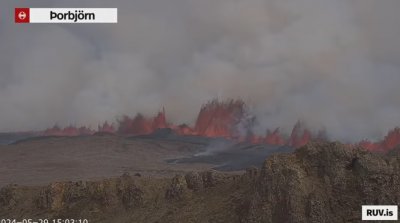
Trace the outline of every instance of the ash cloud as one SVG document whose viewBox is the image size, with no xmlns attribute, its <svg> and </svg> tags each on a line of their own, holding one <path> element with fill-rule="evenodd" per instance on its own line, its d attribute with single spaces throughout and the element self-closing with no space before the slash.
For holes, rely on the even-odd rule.
<svg viewBox="0 0 400 223">
<path fill-rule="evenodd" d="M 35 1 L 1 1 L 0 6 L 2 17 L 0 27 L 0 131 L 15 131 L 45 128 L 54 124 L 82 124 L 95 126 L 100 122 L 114 119 L 123 114 L 153 114 L 164 106 L 171 121 L 193 123 L 202 103 L 213 98 L 240 98 L 245 100 L 258 118 L 260 133 L 267 128 L 281 127 L 288 132 L 299 118 L 313 129 L 325 128 L 332 138 L 343 140 L 373 139 L 381 137 L 390 129 L 400 124 L 400 45 L 397 40 L 400 35 L 400 2 L 396 0 L 375 1 L 371 0 L 253 0 L 242 1 L 232 0 L 152 0 L 120 1 L 90 0 L 54 1 L 39 0 Z M 13 7 L 119 7 L 119 21 L 118 25 L 102 24 L 57 25 L 43 24 L 17 25 L 13 23 Z"/>
</svg>

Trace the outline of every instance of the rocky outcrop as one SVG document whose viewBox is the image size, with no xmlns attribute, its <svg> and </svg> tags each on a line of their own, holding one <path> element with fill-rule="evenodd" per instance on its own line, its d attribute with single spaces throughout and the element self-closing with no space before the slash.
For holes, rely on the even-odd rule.
<svg viewBox="0 0 400 223">
<path fill-rule="evenodd" d="M 267 160 L 262 168 L 260 177 L 257 183 L 246 221 L 251 222 L 349 222 L 361 221 L 361 205 L 372 204 L 400 205 L 400 180 L 399 158 L 395 156 L 386 156 L 375 154 L 359 149 L 350 149 L 338 143 L 313 143 L 300 148 L 294 154 L 280 155 L 274 155 Z"/>
<path fill-rule="evenodd" d="M 208 171 L 206 171 L 201 173 L 202 181 L 203 179 L 203 184 L 205 188 L 212 187 L 214 187 L 221 183 L 222 183 L 227 179 L 225 175 L 224 175 L 219 172 L 212 170 Z"/>
<path fill-rule="evenodd" d="M 0 189 L 0 207 L 3 207 L 4 209 L 8 209 L 13 207 L 18 204 L 17 203 L 18 195 L 17 190 L 18 186 L 16 185 L 9 185 Z"/>
<path fill-rule="evenodd" d="M 116 187 L 117 189 L 117 194 L 124 207 L 127 208 L 138 207 L 142 205 L 143 201 L 143 193 L 141 189 L 136 185 L 133 179 L 133 178 L 128 175 L 124 174 L 121 178 L 118 179 Z"/>
<path fill-rule="evenodd" d="M 208 171 L 200 172 L 190 172 L 184 176 L 178 175 L 173 178 L 169 187 L 166 192 L 165 197 L 168 199 L 181 198 L 184 193 L 188 190 L 196 192 L 201 191 L 207 188 L 214 187 L 227 181 L 229 179 L 226 175 L 213 170 Z"/>
<path fill-rule="evenodd" d="M 388 155 L 370 153 L 360 148 L 350 148 L 338 143 L 311 143 L 290 154 L 277 154 L 268 158 L 261 168 L 248 168 L 245 173 L 240 175 L 226 174 L 216 171 L 194 172 L 176 176 L 171 179 L 160 179 L 145 177 L 132 177 L 126 174 L 118 178 L 91 182 L 67 182 L 53 183 L 45 187 L 24 188 L 14 185 L 0 189 L 0 217 L 19 216 L 72 217 L 83 216 L 97 222 L 211 222 L 272 223 L 277 222 L 314 223 L 359 222 L 361 218 L 361 205 L 370 204 L 400 205 L 400 149 L 391 151 Z"/>
<path fill-rule="evenodd" d="M 116 207 L 121 206 L 127 209 L 140 206 L 143 201 L 143 193 L 140 188 L 136 186 L 133 178 L 128 175 L 123 175 L 123 176 L 114 181 L 106 180 L 98 182 L 61 182 L 53 183 L 41 190 L 36 201 L 38 209 L 49 210 L 56 212 L 63 211 L 71 209 L 78 204 L 86 201 L 99 204 L 101 206 L 106 207 Z"/>
<path fill-rule="evenodd" d="M 37 199 L 37 204 L 38 208 L 43 209 L 49 209 L 55 211 L 60 210 L 64 205 L 64 198 L 63 198 L 66 185 L 65 183 L 52 183 L 47 187 L 41 190 L 38 198 Z"/>
<path fill-rule="evenodd" d="M 201 175 L 199 173 L 195 172 L 191 172 L 185 175 L 185 179 L 187 184 L 187 187 L 192 190 L 197 191 L 203 190 L 204 186 L 203 180 Z"/>
<path fill-rule="evenodd" d="M 180 175 L 178 175 L 173 178 L 171 183 L 169 187 L 166 191 L 165 195 L 166 199 L 178 199 L 182 198 L 187 189 L 187 184 L 185 179 L 186 178 Z"/>
</svg>

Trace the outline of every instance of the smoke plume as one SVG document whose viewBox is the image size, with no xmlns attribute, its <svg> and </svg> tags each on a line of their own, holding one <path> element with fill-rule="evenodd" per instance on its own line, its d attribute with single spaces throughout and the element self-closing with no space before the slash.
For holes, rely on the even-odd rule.
<svg viewBox="0 0 400 223">
<path fill-rule="evenodd" d="M 400 45 L 397 40 L 400 35 L 400 0 L 375 1 L 371 0 L 148 0 L 120 0 L 116 1 L 96 0 L 48 0 L 14 1 L 0 1 L 0 68 L 0 131 L 14 131 L 43 129 L 57 123 L 61 125 L 89 125 L 94 126 L 107 120 L 113 121 L 125 114 L 130 115 L 137 113 L 153 114 L 165 107 L 168 119 L 176 123 L 194 123 L 202 104 L 213 98 L 239 98 L 245 101 L 257 117 L 259 132 L 278 127 L 288 132 L 299 119 L 313 129 L 325 129 L 333 139 L 356 141 L 365 138 L 380 138 L 400 123 Z M 119 24 L 13 24 L 13 7 L 117 7 L 119 11 Z"/>
</svg>

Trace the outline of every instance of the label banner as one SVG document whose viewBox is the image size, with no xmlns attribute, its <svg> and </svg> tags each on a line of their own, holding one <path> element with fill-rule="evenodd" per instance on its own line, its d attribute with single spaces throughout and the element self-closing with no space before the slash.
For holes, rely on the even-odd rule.
<svg viewBox="0 0 400 223">
<path fill-rule="evenodd" d="M 15 23 L 118 23 L 118 8 L 15 8 Z"/>
<path fill-rule="evenodd" d="M 362 208 L 362 220 L 398 220 L 398 206 L 396 205 L 363 205 Z"/>
</svg>

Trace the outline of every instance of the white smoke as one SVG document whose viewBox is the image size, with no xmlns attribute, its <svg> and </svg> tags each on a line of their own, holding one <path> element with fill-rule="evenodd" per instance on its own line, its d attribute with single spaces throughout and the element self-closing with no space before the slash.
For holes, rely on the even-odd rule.
<svg viewBox="0 0 400 223">
<path fill-rule="evenodd" d="M 400 45 L 397 40 L 400 35 L 400 0 L 375 1 L 371 0 L 184 0 L 130 0 L 16 1 L 0 1 L 0 12 L 2 16 L 0 27 L 0 65 L 2 69 L 0 76 L 0 131 L 42 129 L 57 123 L 61 125 L 74 124 L 88 124 L 94 126 L 105 120 L 113 120 L 124 113 L 130 115 L 140 112 L 151 115 L 165 106 L 170 121 L 192 123 L 203 103 L 213 98 L 240 98 L 246 101 L 258 118 L 260 131 L 270 128 L 281 127 L 287 131 L 300 119 L 315 129 L 325 128 L 332 138 L 344 140 L 358 140 L 362 138 L 379 138 L 388 130 L 400 124 Z M 119 7 L 119 24 L 23 25 L 13 23 L 13 7 Z"/>
</svg>

